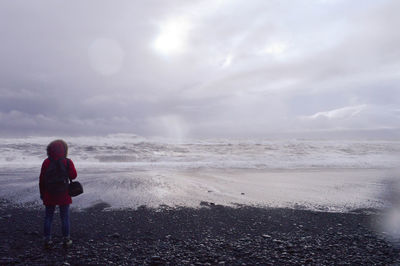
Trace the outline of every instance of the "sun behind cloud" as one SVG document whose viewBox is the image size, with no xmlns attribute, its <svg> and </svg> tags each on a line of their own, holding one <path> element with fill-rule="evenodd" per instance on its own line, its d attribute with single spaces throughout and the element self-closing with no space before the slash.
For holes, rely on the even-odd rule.
<svg viewBox="0 0 400 266">
<path fill-rule="evenodd" d="M 274 42 L 270 43 L 259 52 L 262 54 L 267 54 L 275 56 L 280 56 L 284 54 L 287 50 L 288 49 L 288 45 L 284 42 Z"/>
<path fill-rule="evenodd" d="M 158 52 L 165 55 L 176 54 L 182 53 L 186 50 L 187 42 L 187 37 L 190 27 L 189 23 L 186 19 L 182 18 L 176 18 L 168 20 L 160 25 L 160 33 L 156 38 L 153 44 L 153 48 Z"/>
</svg>

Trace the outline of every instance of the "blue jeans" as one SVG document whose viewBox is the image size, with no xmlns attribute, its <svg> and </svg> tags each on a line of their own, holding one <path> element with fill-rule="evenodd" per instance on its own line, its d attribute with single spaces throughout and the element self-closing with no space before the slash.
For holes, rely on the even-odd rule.
<svg viewBox="0 0 400 266">
<path fill-rule="evenodd" d="M 70 235 L 70 231 L 69 210 L 69 205 L 60 205 L 59 208 L 62 227 L 62 233 L 63 237 L 69 237 Z M 46 205 L 45 213 L 44 228 L 44 237 L 47 239 L 51 239 L 51 227 L 56 206 L 50 205 Z"/>
</svg>

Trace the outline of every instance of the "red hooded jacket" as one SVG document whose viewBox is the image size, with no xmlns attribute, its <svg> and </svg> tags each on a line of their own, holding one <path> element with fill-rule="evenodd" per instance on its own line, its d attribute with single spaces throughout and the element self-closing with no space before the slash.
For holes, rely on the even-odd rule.
<svg viewBox="0 0 400 266">
<path fill-rule="evenodd" d="M 40 194 L 44 205 L 67 205 L 72 203 L 72 200 L 67 191 L 64 193 L 56 195 L 52 195 L 46 191 L 45 184 L 45 174 L 50 164 L 50 159 L 48 158 L 43 161 L 40 174 L 39 181 Z M 48 156 L 54 160 L 58 160 L 63 158 L 64 165 L 67 167 L 67 159 L 68 161 L 68 172 L 70 179 L 74 179 L 78 176 L 74 165 L 72 160 L 66 158 L 67 152 L 67 148 L 65 143 L 61 141 L 51 143 L 48 147 Z"/>
</svg>

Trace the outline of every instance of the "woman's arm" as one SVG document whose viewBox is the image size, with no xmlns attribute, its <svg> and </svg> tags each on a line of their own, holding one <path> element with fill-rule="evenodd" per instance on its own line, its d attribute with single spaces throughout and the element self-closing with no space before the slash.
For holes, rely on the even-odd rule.
<svg viewBox="0 0 400 266">
<path fill-rule="evenodd" d="M 73 161 L 69 159 L 67 159 L 68 161 L 69 166 L 68 169 L 68 173 L 71 180 L 76 178 L 77 176 L 77 172 L 74 165 Z"/>
<path fill-rule="evenodd" d="M 39 185 L 40 197 L 42 200 L 44 193 L 45 188 L 44 177 L 45 173 L 48 166 L 47 160 L 44 160 L 42 164 L 41 170 L 39 178 Z"/>
</svg>

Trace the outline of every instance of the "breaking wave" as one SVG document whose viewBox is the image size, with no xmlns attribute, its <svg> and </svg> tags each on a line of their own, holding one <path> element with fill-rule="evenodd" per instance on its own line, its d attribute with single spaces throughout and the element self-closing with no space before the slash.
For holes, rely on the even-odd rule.
<svg viewBox="0 0 400 266">
<path fill-rule="evenodd" d="M 80 166 L 91 167 L 106 167 L 118 165 L 148 169 L 161 168 L 184 169 L 200 168 L 204 167 L 211 168 L 277 169 L 340 168 L 391 168 L 399 166 L 400 150 L 400 141 L 349 141 L 315 140 L 258 140 L 233 140 L 225 139 L 191 140 L 180 142 L 150 139 L 128 134 L 117 134 L 104 137 L 71 137 L 66 139 L 69 145 L 69 157 Z M 0 167 L 32 167 L 41 163 L 46 156 L 46 145 L 54 138 L 42 137 L 30 137 L 24 139 L 0 138 Z"/>
</svg>

